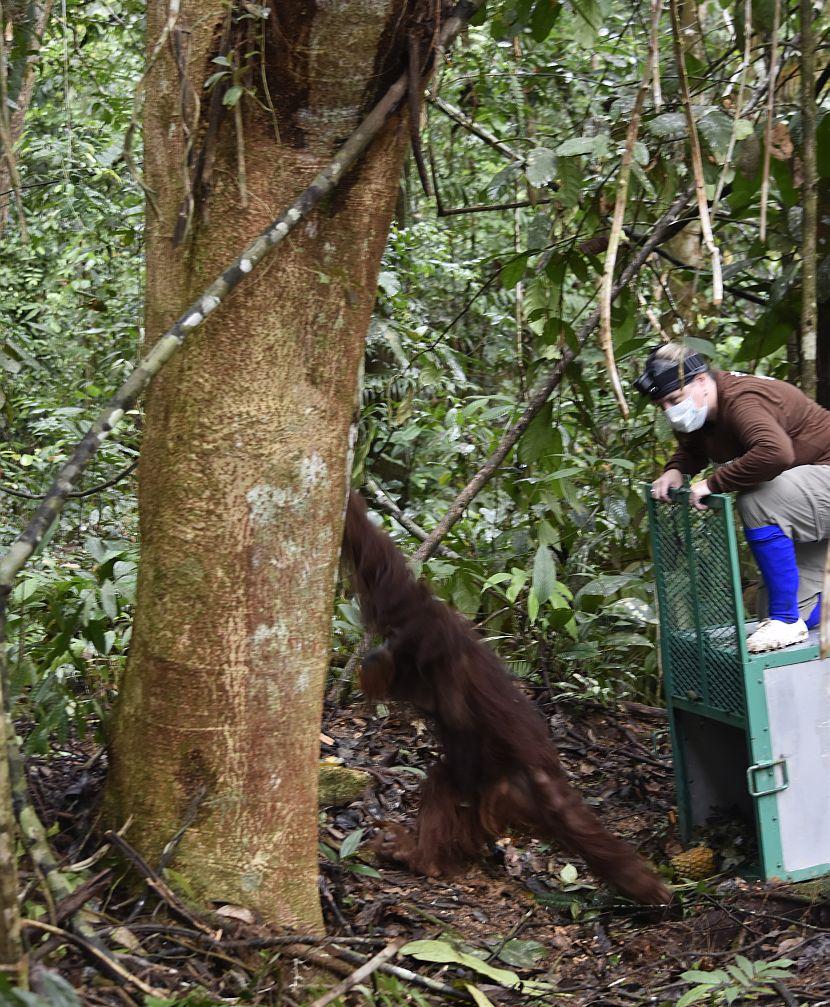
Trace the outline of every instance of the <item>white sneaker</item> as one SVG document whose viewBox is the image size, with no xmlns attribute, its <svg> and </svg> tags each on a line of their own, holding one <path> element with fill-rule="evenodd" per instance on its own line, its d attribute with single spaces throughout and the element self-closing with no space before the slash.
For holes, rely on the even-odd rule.
<svg viewBox="0 0 830 1007">
<path fill-rule="evenodd" d="M 805 641 L 808 636 L 808 630 L 804 621 L 800 619 L 791 624 L 772 619 L 767 619 L 760 623 L 756 631 L 747 638 L 747 648 L 750 653 L 759 653 L 784 648 Z"/>
</svg>

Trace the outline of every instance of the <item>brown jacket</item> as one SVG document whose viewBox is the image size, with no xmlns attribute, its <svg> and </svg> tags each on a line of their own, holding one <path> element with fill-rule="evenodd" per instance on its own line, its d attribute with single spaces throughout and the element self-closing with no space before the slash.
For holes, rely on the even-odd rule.
<svg viewBox="0 0 830 1007">
<path fill-rule="evenodd" d="M 707 480 L 712 492 L 738 491 L 773 479 L 783 471 L 801 465 L 830 464 L 830 412 L 819 406 L 795 387 L 783 381 L 731 372 L 712 372 L 718 391 L 717 418 L 691 434 L 677 434 L 678 448 L 666 464 L 665 470 L 674 469 L 694 476 L 711 462 L 722 463 Z"/>
</svg>

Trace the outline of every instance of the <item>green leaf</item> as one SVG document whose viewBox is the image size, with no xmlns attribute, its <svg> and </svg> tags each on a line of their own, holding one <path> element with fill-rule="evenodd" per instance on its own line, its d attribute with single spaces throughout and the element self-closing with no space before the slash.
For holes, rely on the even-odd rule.
<svg viewBox="0 0 830 1007">
<path fill-rule="evenodd" d="M 730 964 L 726 966 L 726 970 L 735 982 L 745 989 L 750 988 L 753 984 L 754 978 L 753 974 L 748 975 L 740 968 L 736 965 Z"/>
<path fill-rule="evenodd" d="M 544 604 L 552 595 L 556 584 L 556 567 L 552 552 L 548 546 L 540 545 L 537 549 L 534 559 L 532 579 L 532 587 L 540 605 Z"/>
<path fill-rule="evenodd" d="M 11 1007 L 15 1004 L 21 1004 L 27 1007 L 81 1007 L 81 1002 L 72 986 L 61 976 L 51 971 L 42 970 L 38 974 L 39 993 L 38 994 L 15 987 L 10 992 L 10 996 L 4 981 L 0 989 L 0 1003 L 7 1004 Z"/>
<path fill-rule="evenodd" d="M 718 985 L 725 981 L 729 981 L 729 977 L 725 972 L 721 971 L 689 970 L 681 973 L 681 978 L 686 981 L 711 985 Z"/>
<path fill-rule="evenodd" d="M 647 131 L 659 139 L 669 140 L 685 138 L 687 132 L 687 126 L 685 114 L 677 112 L 659 114 L 646 124 Z"/>
<path fill-rule="evenodd" d="M 501 269 L 500 278 L 502 285 L 505 289 L 511 289 L 517 285 L 524 275 L 529 255 L 528 253 L 523 253 L 508 263 Z"/>
<path fill-rule="evenodd" d="M 365 829 L 359 828 L 354 831 L 345 837 L 340 846 L 339 851 L 339 856 L 342 861 L 353 855 L 363 840 Z"/>
<path fill-rule="evenodd" d="M 527 159 L 526 172 L 529 183 L 536 187 L 540 187 L 551 181 L 555 175 L 557 162 L 555 153 L 550 149 L 545 147 L 538 147 L 530 152 Z"/>
<path fill-rule="evenodd" d="M 511 571 L 512 580 L 509 586 L 506 590 L 506 596 L 511 603 L 515 601 L 519 594 L 526 584 L 528 577 L 527 572 L 519 568 L 514 567 Z"/>
<path fill-rule="evenodd" d="M 227 91 L 223 97 L 222 104 L 228 107 L 232 107 L 236 105 L 244 93 L 244 89 L 239 85 L 232 85 Z"/>
<path fill-rule="evenodd" d="M 483 584 L 483 589 L 507 582 L 511 580 L 510 574 L 503 572 L 499 572 L 489 577 Z"/>
<path fill-rule="evenodd" d="M 400 292 L 401 288 L 401 284 L 399 278 L 394 272 L 386 271 L 382 271 L 378 276 L 378 286 L 390 297 Z"/>
<path fill-rule="evenodd" d="M 101 606 L 105 613 L 111 620 L 115 620 L 118 615 L 118 607 L 115 586 L 111 580 L 106 579 L 100 588 L 100 598 Z"/>
<path fill-rule="evenodd" d="M 455 963 L 475 971 L 508 988 L 514 988 L 521 983 L 519 976 L 512 971 L 495 967 L 473 955 L 459 951 L 446 941 L 434 940 L 420 940 L 407 943 L 401 950 L 401 953 L 423 961 L 442 963 Z M 525 983 L 522 986 L 526 989 L 533 985 L 542 985 Z"/>
<path fill-rule="evenodd" d="M 561 11 L 561 0 L 537 0 L 533 12 L 530 23 L 531 34 L 535 42 L 542 42 L 547 38 Z"/>
<path fill-rule="evenodd" d="M 573 884 L 578 879 L 578 872 L 574 864 L 568 863 L 560 870 L 559 875 L 560 879 L 566 884 Z"/>
<path fill-rule="evenodd" d="M 203 87 L 207 89 L 214 85 L 219 80 L 227 76 L 228 76 L 228 71 L 219 71 L 209 76 L 205 81 Z"/>
<path fill-rule="evenodd" d="M 355 874 L 378 878 L 383 877 L 378 870 L 368 865 L 360 863 L 356 863 L 347 865 L 350 872 Z"/>
<path fill-rule="evenodd" d="M 538 616 L 540 606 L 540 602 L 538 596 L 532 587 L 528 595 L 527 604 L 528 616 L 531 623 L 535 623 Z"/>
<path fill-rule="evenodd" d="M 710 996 L 711 988 L 707 986 L 697 986 L 685 993 L 677 1002 L 675 1007 L 688 1007 L 693 1004 L 699 1003 Z"/>
<path fill-rule="evenodd" d="M 605 156 L 609 150 L 609 135 L 604 133 L 593 136 L 574 137 L 565 141 L 556 148 L 555 153 L 562 157 L 570 157 L 580 155 L 590 155 L 600 157 Z"/>
<path fill-rule="evenodd" d="M 475 986 L 465 982 L 465 987 L 472 998 L 477 1007 L 494 1007 L 492 1001 L 480 990 Z"/>
<path fill-rule="evenodd" d="M 529 425 L 518 445 L 519 458 L 525 464 L 533 464 L 547 455 L 560 453 L 562 449 L 562 436 L 559 430 L 553 425 L 552 410 L 552 404 L 547 402 Z"/>
<path fill-rule="evenodd" d="M 514 938 L 507 941 L 498 952 L 497 957 L 506 964 L 519 968 L 531 969 L 536 967 L 541 960 L 546 957 L 548 950 L 546 946 L 535 940 L 522 940 Z"/>
<path fill-rule="evenodd" d="M 325 843 L 321 842 L 318 845 L 319 852 L 330 861 L 334 863 L 339 863 L 339 857 L 337 851 Z"/>
</svg>

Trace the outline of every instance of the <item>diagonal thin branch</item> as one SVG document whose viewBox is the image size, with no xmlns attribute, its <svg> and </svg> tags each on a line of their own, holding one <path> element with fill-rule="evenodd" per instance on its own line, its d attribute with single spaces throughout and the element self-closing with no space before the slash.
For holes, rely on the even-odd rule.
<svg viewBox="0 0 830 1007">
<path fill-rule="evenodd" d="M 50 490 L 25 529 L 12 544 L 0 562 L 0 601 L 8 596 L 15 577 L 30 557 L 48 529 L 61 512 L 67 496 L 102 443 L 162 367 L 177 351 L 183 343 L 272 250 L 336 188 L 344 175 L 358 160 L 406 95 L 408 80 L 405 72 L 392 85 L 343 145 L 329 164 L 276 220 L 271 223 L 203 292 L 156 342 L 109 401 L 68 460 L 60 469 Z M 461 0 L 443 26 L 440 43 L 445 46 L 453 40 L 484 0 Z"/>
<path fill-rule="evenodd" d="M 368 490 L 373 494 L 376 504 L 394 518 L 397 523 L 415 537 L 422 541 L 428 537 L 428 533 L 419 525 L 405 514 L 394 502 L 385 490 L 372 477 L 367 477 L 364 482 Z M 439 546 L 437 550 L 438 554 L 458 559 L 460 555 L 445 546 Z"/>
<path fill-rule="evenodd" d="M 453 105 L 436 95 L 428 93 L 427 98 L 428 102 L 440 110 L 443 114 L 469 132 L 476 136 L 511 160 L 523 165 L 527 158 L 484 127 L 476 123 Z"/>
<path fill-rule="evenodd" d="M 164 990 L 156 989 L 131 973 L 115 959 L 103 953 L 99 947 L 77 934 L 38 920 L 24 918 L 20 922 L 25 929 L 35 929 L 59 938 L 63 941 L 74 945 L 84 952 L 105 973 L 113 976 L 123 983 L 134 987 L 147 996 L 156 997 L 164 995 Z"/>
<path fill-rule="evenodd" d="M 466 508 L 491 478 L 561 381 L 569 364 L 576 358 L 578 351 L 565 346 L 561 357 L 544 382 L 532 395 L 518 421 L 506 431 L 497 447 L 472 479 L 456 497 L 441 520 L 414 554 L 411 560 L 422 562 L 432 556 L 441 540 L 460 518 Z M 624 289 L 638 273 L 658 245 L 673 233 L 673 227 L 694 194 L 694 187 L 689 187 L 671 205 L 656 223 L 654 229 L 620 275 L 613 291 L 614 298 Z M 577 336 L 578 349 L 582 347 L 591 336 L 599 321 L 598 307 L 584 323 Z"/>
</svg>

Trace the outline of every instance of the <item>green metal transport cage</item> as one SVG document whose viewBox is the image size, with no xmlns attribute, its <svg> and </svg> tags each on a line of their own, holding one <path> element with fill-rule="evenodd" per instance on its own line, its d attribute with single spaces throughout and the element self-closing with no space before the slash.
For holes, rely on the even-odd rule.
<svg viewBox="0 0 830 1007">
<path fill-rule="evenodd" d="M 660 647 L 674 757 L 680 831 L 685 842 L 717 812 L 739 812 L 756 831 L 759 854 L 758 872 L 764 879 L 803 880 L 830 874 L 830 660 L 820 661 L 817 629 L 803 644 L 759 655 L 748 654 L 745 638 L 753 627 L 744 616 L 737 537 L 731 497 L 718 494 L 708 497 L 705 512 L 690 507 L 687 489 L 677 491 L 672 504 L 658 503 L 647 495 L 660 624 Z"/>
</svg>

